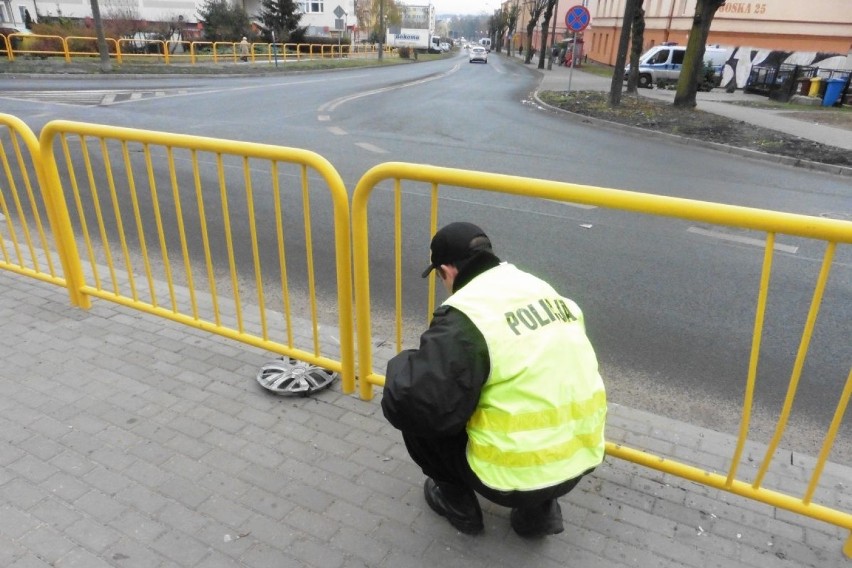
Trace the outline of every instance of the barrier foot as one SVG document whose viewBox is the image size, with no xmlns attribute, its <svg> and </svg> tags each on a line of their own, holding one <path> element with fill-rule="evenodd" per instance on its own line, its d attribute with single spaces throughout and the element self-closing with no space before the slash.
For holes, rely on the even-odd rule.
<svg viewBox="0 0 852 568">
<path fill-rule="evenodd" d="M 852 533 L 850 533 L 850 535 L 847 539 L 843 548 L 843 552 L 846 557 L 852 559 Z"/>
</svg>

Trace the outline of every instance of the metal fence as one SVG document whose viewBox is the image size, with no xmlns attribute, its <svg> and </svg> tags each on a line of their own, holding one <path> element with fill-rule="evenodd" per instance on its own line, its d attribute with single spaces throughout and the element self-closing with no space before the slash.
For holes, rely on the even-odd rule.
<svg viewBox="0 0 852 568">
<path fill-rule="evenodd" d="M 745 393 L 738 440 L 724 475 L 608 441 L 607 454 L 852 530 L 852 514 L 816 503 L 820 480 L 852 392 L 852 370 L 835 407 L 813 470 L 801 497 L 786 494 L 763 486 L 788 422 L 837 249 L 852 242 L 851 222 L 550 181 L 406 163 L 384 163 L 364 173 L 353 193 L 351 215 L 346 188 L 333 166 L 319 155 L 299 149 L 63 121 L 48 122 L 38 139 L 16 118 L 0 114 L 0 154 L 7 183 L 0 182 L 0 210 L 4 227 L 1 268 L 68 287 L 73 302 L 87 308 L 92 296 L 339 371 L 347 394 L 355 389 L 355 337 L 352 323 L 357 321 L 357 366 L 360 397 L 370 400 L 375 385 L 384 385 L 384 377 L 373 370 L 373 335 L 370 275 L 393 281 L 396 347 L 402 348 L 402 243 L 409 234 L 402 226 L 404 200 L 412 194 L 429 200 L 428 213 L 418 206 L 414 219 L 431 236 L 438 228 L 439 194 L 453 188 L 513 195 L 534 202 L 557 201 L 765 232 Z M 776 240 L 779 233 L 821 241 L 825 247 L 783 406 L 767 451 L 751 480 L 737 477 L 748 437 Z M 380 184 L 391 193 L 392 231 L 384 236 L 392 248 L 376 272 L 370 262 L 369 203 Z M 321 324 L 322 297 L 336 298 L 327 309 L 335 314 L 340 336 L 330 339 Z M 317 251 L 313 243 L 315 227 L 335 233 L 333 249 Z M 434 272 L 428 281 L 427 316 L 435 309 Z M 49 259 L 61 257 L 64 279 Z M 844 553 L 852 558 L 852 536 L 845 542 Z M 175 293 L 178 286 L 186 287 L 188 301 Z M 306 274 L 298 283 L 291 273 Z M 47 216 L 55 238 L 42 219 Z M 43 190 L 36 192 L 34 176 Z"/>
<path fill-rule="evenodd" d="M 129 38 L 105 38 L 109 57 L 119 64 L 132 61 L 171 64 L 189 64 L 238 62 L 242 56 L 239 42 L 224 42 L 165 40 L 133 37 Z M 99 57 L 97 38 L 93 37 L 28 34 L 14 34 L 0 35 L 0 48 L 10 62 L 17 57 L 26 56 L 38 58 L 61 57 L 67 64 L 75 60 Z M 252 62 L 293 61 L 321 59 L 360 58 L 376 57 L 379 49 L 373 45 L 346 44 L 274 43 L 257 42 L 249 44 L 247 59 Z M 392 47 L 385 46 L 384 53 L 394 52 Z"/>
<path fill-rule="evenodd" d="M 360 396 L 365 399 L 371 399 L 374 385 L 383 385 L 385 377 L 373 370 L 373 347 L 371 318 L 370 277 L 394 279 L 396 295 L 396 352 L 402 348 L 402 243 L 404 234 L 410 234 L 412 227 L 402 228 L 403 204 L 406 195 L 427 196 L 422 187 L 428 186 L 429 211 L 415 217 L 417 224 L 427 225 L 430 236 L 438 229 L 439 196 L 442 190 L 461 188 L 514 195 L 533 200 L 550 200 L 610 208 L 635 213 L 695 221 L 707 224 L 748 229 L 765 233 L 764 254 L 759 284 L 747 380 L 738 440 L 726 475 L 707 471 L 660 456 L 608 442 L 606 453 L 641 465 L 828 522 L 852 530 L 852 515 L 814 503 L 813 499 L 852 392 L 852 369 L 847 377 L 807 487 L 801 497 L 794 497 L 763 487 L 764 481 L 788 422 L 837 247 L 852 244 L 852 222 L 842 221 L 604 188 L 407 163 L 385 163 L 372 168 L 360 180 L 353 195 L 352 218 Z M 778 233 L 825 241 L 825 250 L 782 410 L 773 436 L 754 479 L 747 481 L 736 478 L 748 438 L 771 272 Z M 393 186 L 393 251 L 382 251 L 392 258 L 393 274 L 377 272 L 371 265 L 368 205 L 374 189 L 381 183 Z M 428 314 L 434 310 L 435 283 L 434 270 L 428 280 Z M 843 547 L 846 556 L 852 556 L 851 536 Z M 410 189 L 417 184 L 419 191 Z"/>
<path fill-rule="evenodd" d="M 61 286 L 67 285 L 60 262 L 63 256 L 59 254 L 60 245 L 54 235 L 53 230 L 56 208 L 51 202 L 51 196 L 42 190 L 45 186 L 38 142 L 31 130 L 20 119 L 7 115 L 0 115 L 0 165 L 2 172 L 0 179 L 0 268 L 29 276 Z"/>
<path fill-rule="evenodd" d="M 44 127 L 40 137 L 46 184 L 65 212 L 56 219 L 68 253 L 67 284 L 76 303 L 87 307 L 90 297 L 104 299 L 340 372 L 347 390 L 354 389 L 349 219 L 348 197 L 339 174 L 324 158 L 306 150 L 55 120 Z M 331 323 L 321 323 L 318 289 L 339 298 Z M 334 234 L 334 249 L 316 250 L 312 238 L 315 230 Z M 179 285 L 188 289 L 188 301 L 175 292 Z M 294 265 L 307 275 L 302 281 L 293 276 Z M 339 328 L 339 338 L 322 326 Z M 308 338 L 299 331 L 311 328 Z M 326 281 L 317 281 L 320 270 Z"/>
</svg>

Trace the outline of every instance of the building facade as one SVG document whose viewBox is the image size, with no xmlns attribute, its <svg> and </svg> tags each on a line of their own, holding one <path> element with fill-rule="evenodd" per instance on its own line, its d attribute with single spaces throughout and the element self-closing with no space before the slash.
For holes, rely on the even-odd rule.
<svg viewBox="0 0 852 568">
<path fill-rule="evenodd" d="M 709 44 L 731 47 L 742 46 L 762 49 L 803 52 L 848 53 L 852 47 L 852 2 L 848 0 L 810 0 L 805 4 L 798 0 L 769 0 L 757 1 L 729 0 L 717 12 L 712 23 L 708 39 Z M 696 0 L 644 0 L 645 17 L 644 50 L 666 41 L 686 45 L 695 11 Z M 589 7 L 592 17 L 592 24 L 585 34 L 586 51 L 590 59 L 611 65 L 615 62 L 626 0 L 590 0 Z"/>
<path fill-rule="evenodd" d="M 708 40 L 710 44 L 730 47 L 747 46 L 760 49 L 847 54 L 852 48 L 852 0 L 809 0 L 805 5 L 799 0 L 765 0 L 759 1 L 729 0 L 717 12 L 712 23 Z M 583 4 L 591 13 L 591 25 L 579 35 L 583 42 L 584 53 L 589 59 L 613 66 L 616 58 L 626 0 L 559 0 L 556 18 L 556 38 L 562 39 L 573 35 L 566 29 L 565 16 L 570 7 Z M 697 0 L 644 0 L 643 5 L 645 12 L 644 50 L 664 42 L 687 43 Z M 506 10 L 516 2 L 520 8 L 519 19 L 512 42 L 514 50 L 524 42 L 529 16 L 530 0 L 508 0 L 502 4 Z M 533 36 L 533 46 L 539 48 L 540 30 L 537 26 Z"/>
<path fill-rule="evenodd" d="M 150 22 L 163 22 L 180 21 L 189 26 L 194 26 L 198 20 L 198 12 L 205 0 L 99 0 L 101 16 L 108 19 L 112 13 L 132 14 L 140 20 Z M 308 28 L 307 34 L 315 36 L 330 36 L 347 29 L 352 30 L 355 25 L 354 0 L 304 0 L 297 2 L 303 15 L 299 24 Z M 37 22 L 37 15 L 60 16 L 75 18 L 90 18 L 92 14 L 89 0 L 63 0 L 48 3 L 43 0 L 0 0 L 0 27 L 23 29 L 25 20 L 25 13 L 29 13 L 31 18 Z M 251 19 L 255 19 L 260 12 L 261 6 L 260 0 L 230 0 L 241 5 Z M 336 14 L 338 6 L 342 17 Z"/>
</svg>

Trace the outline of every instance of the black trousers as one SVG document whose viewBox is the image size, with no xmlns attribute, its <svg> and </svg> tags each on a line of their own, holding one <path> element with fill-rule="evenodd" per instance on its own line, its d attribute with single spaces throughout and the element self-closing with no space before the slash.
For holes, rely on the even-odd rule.
<svg viewBox="0 0 852 568">
<path fill-rule="evenodd" d="M 403 439 L 409 454 L 414 462 L 421 467 L 423 473 L 441 485 L 447 485 L 472 490 L 489 500 L 501 506 L 513 508 L 525 508 L 537 505 L 545 501 L 558 498 L 570 492 L 586 474 L 591 473 L 594 468 L 587 471 L 577 477 L 547 488 L 529 491 L 502 491 L 491 488 L 483 484 L 471 469 L 466 459 L 467 433 L 463 432 L 453 437 L 441 438 L 423 438 L 403 432 Z"/>
</svg>

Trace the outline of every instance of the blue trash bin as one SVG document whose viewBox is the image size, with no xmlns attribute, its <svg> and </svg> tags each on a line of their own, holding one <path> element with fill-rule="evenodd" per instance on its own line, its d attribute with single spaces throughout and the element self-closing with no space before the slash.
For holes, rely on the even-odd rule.
<svg viewBox="0 0 852 568">
<path fill-rule="evenodd" d="M 839 100 L 846 81 L 845 79 L 833 78 L 828 80 L 822 103 L 822 106 L 827 107 L 833 106 Z"/>
</svg>

